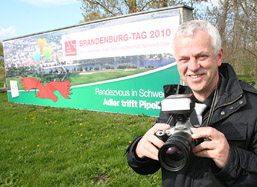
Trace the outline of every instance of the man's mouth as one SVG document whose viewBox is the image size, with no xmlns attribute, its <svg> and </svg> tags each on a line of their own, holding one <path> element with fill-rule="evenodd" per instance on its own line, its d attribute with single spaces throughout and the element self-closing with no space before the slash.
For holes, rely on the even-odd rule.
<svg viewBox="0 0 257 187">
<path fill-rule="evenodd" d="M 188 75 L 192 78 L 195 79 L 203 75 L 204 74 L 196 74 L 192 75 Z"/>
</svg>

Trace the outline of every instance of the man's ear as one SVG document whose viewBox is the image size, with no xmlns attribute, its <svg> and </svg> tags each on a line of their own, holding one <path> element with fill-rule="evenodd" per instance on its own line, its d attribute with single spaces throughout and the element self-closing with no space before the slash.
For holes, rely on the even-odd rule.
<svg viewBox="0 0 257 187">
<path fill-rule="evenodd" d="M 224 52 L 222 48 L 221 49 L 218 55 L 217 56 L 218 60 L 217 65 L 220 66 L 221 66 L 222 62 L 223 62 Z"/>
</svg>

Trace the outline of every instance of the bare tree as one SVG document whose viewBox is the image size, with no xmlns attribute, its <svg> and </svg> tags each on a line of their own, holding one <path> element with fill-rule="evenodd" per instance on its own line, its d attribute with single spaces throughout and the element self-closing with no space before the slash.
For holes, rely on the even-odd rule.
<svg viewBox="0 0 257 187">
<path fill-rule="evenodd" d="M 122 15 L 139 12 L 160 8 L 179 5 L 185 5 L 189 3 L 189 1 L 187 0 L 81 0 L 82 4 L 82 10 L 84 18 L 83 22 L 91 21 L 105 18 L 117 16 Z M 205 1 L 207 0 L 190 0 L 191 4 L 194 2 L 198 2 Z"/>
<path fill-rule="evenodd" d="M 235 67 L 236 71 L 239 75 L 251 75 L 257 83 L 257 51 L 256 47 L 257 43 L 257 29 L 256 25 L 257 21 L 257 11 L 256 7 L 257 1 L 255 0 L 219 0 L 219 5 L 214 7 L 214 5 L 207 7 L 203 14 L 196 14 L 196 19 L 200 19 L 207 20 L 213 23 L 218 28 L 222 38 L 223 48 L 225 52 L 224 61 L 231 63 Z M 208 1 L 212 3 L 212 0 Z"/>
</svg>

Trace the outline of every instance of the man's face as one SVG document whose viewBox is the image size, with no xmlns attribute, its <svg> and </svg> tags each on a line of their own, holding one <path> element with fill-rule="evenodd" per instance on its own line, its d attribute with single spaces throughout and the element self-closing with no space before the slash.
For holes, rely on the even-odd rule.
<svg viewBox="0 0 257 187">
<path fill-rule="evenodd" d="M 215 56 L 214 52 L 214 48 L 211 43 L 211 38 L 209 34 L 203 30 L 197 30 L 193 36 L 179 36 L 175 38 L 174 43 L 174 50 L 177 62 L 178 70 L 181 78 L 192 90 L 195 96 L 198 100 L 203 101 L 210 95 L 215 88 L 218 82 L 219 77 L 218 72 L 218 67 L 221 65 L 223 56 L 223 50 L 221 50 L 219 54 Z"/>
</svg>

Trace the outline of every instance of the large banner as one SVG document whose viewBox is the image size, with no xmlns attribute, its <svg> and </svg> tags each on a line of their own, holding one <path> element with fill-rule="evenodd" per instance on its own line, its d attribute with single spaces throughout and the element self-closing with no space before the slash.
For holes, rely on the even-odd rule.
<svg viewBox="0 0 257 187">
<path fill-rule="evenodd" d="M 172 37 L 175 30 L 180 23 L 181 9 L 165 9 L 139 14 L 132 15 L 97 21 L 62 29 L 4 41 L 4 57 L 8 89 L 9 102 L 57 107 L 64 107 L 108 112 L 132 114 L 143 114 L 151 116 L 158 116 L 160 109 L 160 101 L 164 98 L 163 85 L 168 84 L 175 84 L 179 82 L 179 78 L 174 57 L 172 50 Z"/>
</svg>

